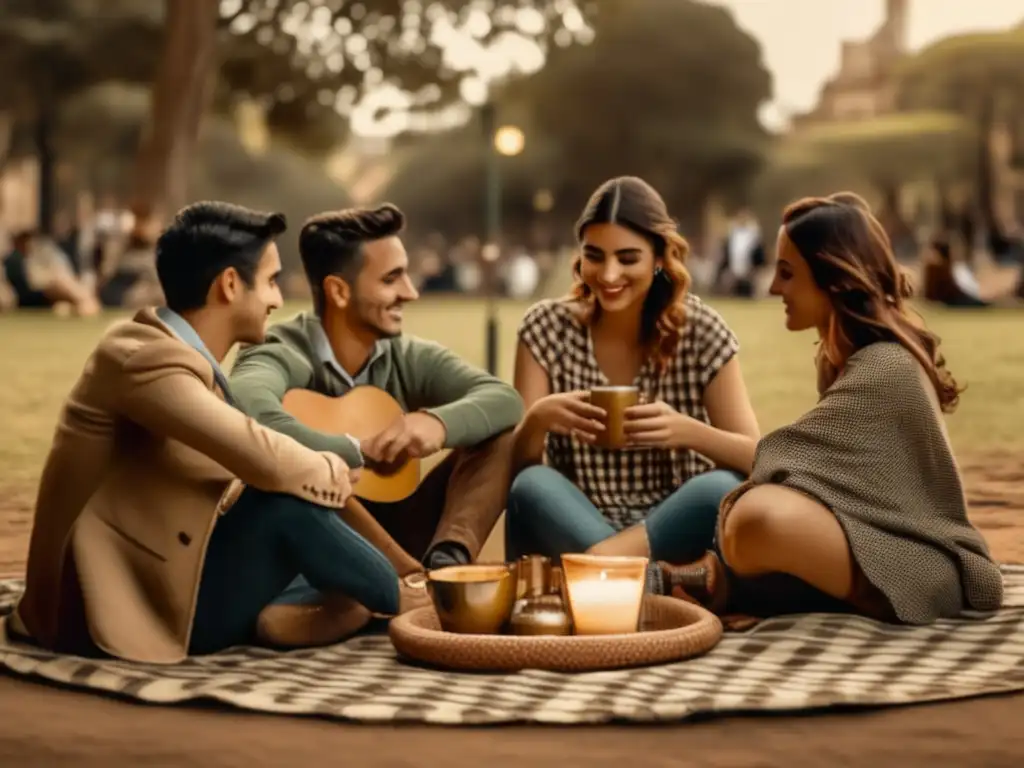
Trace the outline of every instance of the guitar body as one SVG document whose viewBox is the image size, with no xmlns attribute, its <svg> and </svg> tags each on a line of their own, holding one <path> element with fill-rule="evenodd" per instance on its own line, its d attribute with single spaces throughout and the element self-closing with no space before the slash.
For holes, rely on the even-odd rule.
<svg viewBox="0 0 1024 768">
<path fill-rule="evenodd" d="M 378 434 L 405 413 L 399 403 L 385 391 L 376 387 L 361 385 L 338 397 L 324 395 L 311 390 L 299 389 L 288 390 L 282 401 L 284 410 L 306 426 L 328 434 L 338 435 L 349 434 L 362 442 Z M 386 470 L 364 466 L 354 487 L 354 494 L 358 497 L 372 502 L 393 503 L 408 498 L 418 487 L 421 477 L 421 463 L 419 459 L 411 459 L 402 464 Z"/>
</svg>

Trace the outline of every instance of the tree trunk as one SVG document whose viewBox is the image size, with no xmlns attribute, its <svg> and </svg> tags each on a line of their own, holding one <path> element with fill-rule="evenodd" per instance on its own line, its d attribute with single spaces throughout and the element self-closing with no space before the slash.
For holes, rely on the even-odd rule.
<svg viewBox="0 0 1024 768">
<path fill-rule="evenodd" d="M 984 230 L 987 240 L 1000 234 L 995 208 L 995 171 L 994 166 L 995 162 L 991 148 L 992 135 L 994 130 L 996 115 L 996 106 L 994 97 L 990 96 L 984 99 L 979 112 L 978 123 L 979 128 L 977 170 L 977 210 L 980 221 L 978 223 Z"/>
<path fill-rule="evenodd" d="M 56 119 L 56 109 L 51 97 L 44 93 L 41 97 L 40 104 L 35 123 L 35 145 L 38 162 L 38 228 L 42 234 L 52 235 L 54 231 L 56 208 L 56 183 L 55 170 L 56 160 L 53 142 Z"/>
<path fill-rule="evenodd" d="M 14 125 L 14 118 L 10 113 L 0 112 L 0 172 L 2 172 L 6 164 L 9 152 L 13 141 Z"/>
<path fill-rule="evenodd" d="M 135 189 L 132 204 L 133 212 L 140 218 L 168 216 L 186 202 L 193 151 L 197 142 L 202 118 L 209 101 L 216 71 L 219 0 L 168 0 L 166 4 L 166 28 L 164 48 L 152 90 L 150 119 L 140 147 L 136 163 Z"/>
<path fill-rule="evenodd" d="M 2 179 L 4 170 L 7 164 L 8 155 L 13 140 L 14 124 L 14 118 L 10 113 L 0 112 L 0 179 Z M 5 202 L 1 193 L 0 196 L 0 228 L 3 224 L 5 212 L 4 208 Z M 0 291 L 0 308 L 3 308 L 3 298 L 2 291 Z"/>
</svg>

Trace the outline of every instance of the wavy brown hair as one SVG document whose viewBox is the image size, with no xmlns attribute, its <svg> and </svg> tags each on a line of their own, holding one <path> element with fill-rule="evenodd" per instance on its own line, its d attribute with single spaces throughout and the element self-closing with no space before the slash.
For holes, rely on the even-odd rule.
<svg viewBox="0 0 1024 768">
<path fill-rule="evenodd" d="M 940 339 L 926 328 L 920 316 L 912 312 L 908 300 L 914 295 L 909 279 L 896 262 L 888 235 L 862 198 L 852 193 L 843 192 L 826 197 L 804 198 L 788 206 L 783 213 L 783 226 L 788 237 L 808 265 L 816 285 L 828 294 L 834 311 L 821 345 L 819 364 L 826 366 L 824 378 L 830 384 L 854 352 L 876 341 L 896 341 L 911 352 L 924 368 L 935 389 L 943 411 L 955 411 L 962 390 L 947 369 L 939 351 Z"/>
<path fill-rule="evenodd" d="M 685 265 L 690 245 L 678 232 L 676 223 L 669 215 L 665 203 L 657 191 L 641 178 L 625 176 L 606 181 L 593 193 L 576 224 L 577 242 L 582 244 L 586 228 L 594 224 L 614 224 L 625 227 L 646 239 L 661 264 L 642 307 L 641 341 L 659 373 L 664 373 L 671 359 L 676 356 L 686 321 L 685 300 L 691 279 Z M 583 322 L 591 322 L 601 310 L 589 287 L 583 282 L 581 274 L 582 253 L 578 253 L 573 264 L 574 281 L 568 296 L 583 308 Z"/>
</svg>

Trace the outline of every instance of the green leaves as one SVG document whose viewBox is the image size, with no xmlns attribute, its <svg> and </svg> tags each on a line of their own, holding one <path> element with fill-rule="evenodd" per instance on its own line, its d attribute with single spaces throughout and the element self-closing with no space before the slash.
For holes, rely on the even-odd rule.
<svg viewBox="0 0 1024 768">
<path fill-rule="evenodd" d="M 572 219 L 593 187 L 611 176 L 629 173 L 643 176 L 660 190 L 674 211 L 697 210 L 707 193 L 739 188 L 759 169 L 768 148 L 768 136 L 758 120 L 758 108 L 771 97 L 772 83 L 757 42 L 737 26 L 730 13 L 718 6 L 687 0 L 601 0 L 594 14 L 585 18 L 593 30 L 593 41 L 551 48 L 546 66 L 535 74 L 509 81 L 496 95 L 500 122 L 515 122 L 526 134 L 526 152 L 503 163 L 506 188 L 506 221 L 529 221 L 536 191 L 549 188 L 555 197 L 555 217 Z M 431 163 L 440 170 L 423 178 L 411 171 L 398 174 L 388 195 L 405 200 L 412 220 L 439 207 L 435 201 L 476 194 L 483 188 L 484 142 L 478 131 L 459 132 L 450 144 L 466 155 L 458 161 L 459 173 L 438 156 L 437 140 L 427 140 L 408 168 Z M 465 207 L 473 223 L 479 221 L 480 205 Z"/>
<path fill-rule="evenodd" d="M 967 34 L 943 39 L 910 58 L 901 67 L 899 73 L 899 101 L 905 108 L 954 110 L 969 114 L 975 113 L 979 101 L 1000 94 L 1003 108 L 1024 112 L 1024 28 L 1009 31 Z"/>
<path fill-rule="evenodd" d="M 226 32 L 222 73 L 224 95 L 237 94 L 264 103 L 271 126 L 292 131 L 307 123 L 347 116 L 368 92 L 386 92 L 374 117 L 380 122 L 393 113 L 437 111 L 479 88 L 483 82 L 543 60 L 543 50 L 580 15 L 574 0 L 383 0 L 356 2 L 336 0 L 223 0 L 222 25 Z"/>
</svg>

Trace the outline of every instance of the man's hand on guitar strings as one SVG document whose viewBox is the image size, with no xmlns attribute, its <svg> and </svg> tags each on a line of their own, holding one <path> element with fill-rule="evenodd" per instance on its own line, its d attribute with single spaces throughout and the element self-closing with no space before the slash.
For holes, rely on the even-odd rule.
<svg viewBox="0 0 1024 768">
<path fill-rule="evenodd" d="M 412 458 L 425 458 L 441 450 L 444 446 L 447 435 L 446 428 L 441 420 L 425 411 L 402 415 L 381 432 L 373 437 L 362 442 L 361 448 L 365 457 L 376 463 L 387 465 L 402 463 Z"/>
</svg>

